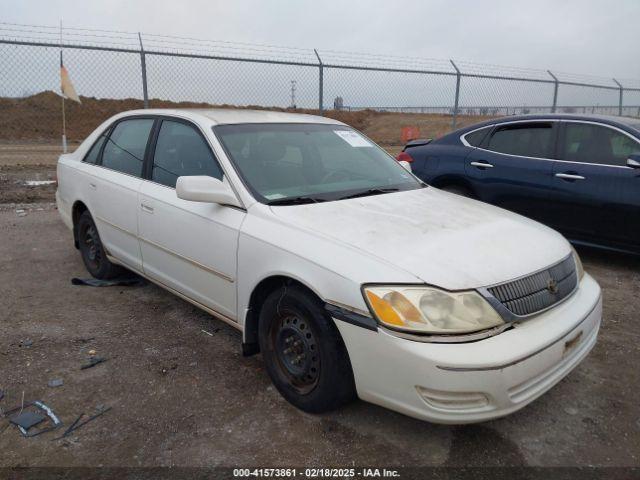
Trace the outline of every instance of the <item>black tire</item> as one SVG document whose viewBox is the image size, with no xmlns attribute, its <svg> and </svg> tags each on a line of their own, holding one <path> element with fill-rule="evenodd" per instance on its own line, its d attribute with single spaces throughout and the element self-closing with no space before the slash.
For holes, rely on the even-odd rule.
<svg viewBox="0 0 640 480">
<path fill-rule="evenodd" d="M 98 231 L 89 211 L 84 211 L 79 218 L 77 228 L 78 241 L 79 247 L 84 264 L 88 271 L 94 278 L 106 280 L 121 276 L 125 272 L 123 268 L 110 262 L 107 258 L 106 253 L 99 236 Z"/>
<path fill-rule="evenodd" d="M 470 198 L 474 198 L 474 196 L 472 192 L 467 188 L 462 186 L 454 185 L 447 185 L 440 187 L 441 190 L 456 194 L 465 197 Z"/>
<path fill-rule="evenodd" d="M 268 373 L 274 385 L 285 399 L 298 408 L 309 413 L 319 413 L 332 410 L 353 400 L 356 396 L 355 384 L 348 354 L 336 326 L 324 309 L 321 301 L 298 286 L 288 286 L 275 291 L 267 297 L 261 309 L 259 319 L 259 343 Z"/>
</svg>

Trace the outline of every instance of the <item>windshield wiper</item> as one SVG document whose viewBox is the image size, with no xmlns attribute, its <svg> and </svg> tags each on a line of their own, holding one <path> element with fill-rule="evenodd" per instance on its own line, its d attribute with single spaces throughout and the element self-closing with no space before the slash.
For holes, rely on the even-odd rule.
<svg viewBox="0 0 640 480">
<path fill-rule="evenodd" d="M 377 195 L 396 192 L 400 190 L 397 188 L 373 188 L 354 193 L 340 198 L 340 200 L 349 199 L 368 196 Z"/>
<path fill-rule="evenodd" d="M 286 198 L 273 200 L 266 203 L 269 205 L 295 205 L 304 204 L 325 202 L 326 200 L 322 198 L 313 197 L 309 196 L 300 196 L 296 197 Z"/>
</svg>

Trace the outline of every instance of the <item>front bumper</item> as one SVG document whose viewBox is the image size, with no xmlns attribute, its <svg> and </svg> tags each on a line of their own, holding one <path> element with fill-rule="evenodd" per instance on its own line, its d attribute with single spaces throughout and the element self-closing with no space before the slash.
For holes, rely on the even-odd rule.
<svg viewBox="0 0 640 480">
<path fill-rule="evenodd" d="M 449 344 L 420 342 L 400 338 L 382 329 L 375 332 L 338 320 L 336 322 L 349 353 L 359 398 L 414 417 L 438 423 L 462 424 L 483 421 L 507 415 L 523 407 L 544 393 L 568 374 L 589 352 L 595 344 L 602 316 L 601 287 L 586 273 L 578 289 L 569 299 L 549 310 L 527 320 L 514 324 L 512 328 L 492 337 L 474 342 Z"/>
</svg>

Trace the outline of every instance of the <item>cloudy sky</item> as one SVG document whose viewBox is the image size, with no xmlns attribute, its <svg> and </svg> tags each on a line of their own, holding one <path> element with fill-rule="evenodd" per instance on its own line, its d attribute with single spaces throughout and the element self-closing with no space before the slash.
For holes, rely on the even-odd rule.
<svg viewBox="0 0 640 480">
<path fill-rule="evenodd" d="M 640 78 L 640 63 L 637 52 L 637 30 L 640 23 L 640 0 L 543 0 L 529 1 L 507 0 L 399 0 L 180 0 L 0 0 L 3 22 L 56 25 L 61 17 L 68 26 L 144 32 L 243 42 L 437 58 L 450 58 L 476 62 L 553 70 L 610 77 Z"/>
</svg>

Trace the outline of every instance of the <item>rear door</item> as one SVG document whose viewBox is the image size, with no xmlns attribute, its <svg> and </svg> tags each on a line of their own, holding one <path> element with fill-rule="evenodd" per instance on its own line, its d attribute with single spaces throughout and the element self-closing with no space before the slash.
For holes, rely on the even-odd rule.
<svg viewBox="0 0 640 480">
<path fill-rule="evenodd" d="M 611 126 L 585 121 L 567 121 L 562 123 L 559 147 L 559 158 L 554 164 L 554 186 L 557 202 L 553 221 L 554 225 L 573 239 L 606 243 L 615 246 L 639 245 L 640 239 L 640 171 L 627 166 L 626 161 L 630 154 L 640 153 L 640 144 L 630 134 Z"/>
<path fill-rule="evenodd" d="M 551 189 L 554 151 L 557 126 L 557 121 L 519 121 L 503 124 L 498 124 L 482 142 L 466 159 L 465 171 L 468 177 L 473 181 L 476 192 L 481 200 L 497 205 L 543 222 L 547 221 L 550 202 L 549 194 Z"/>
<path fill-rule="evenodd" d="M 108 252 L 126 265 L 137 270 L 143 270 L 138 239 L 138 192 L 142 179 L 143 166 L 154 119 L 149 117 L 133 118 L 129 117 L 117 122 L 110 131 L 105 141 L 97 165 L 101 167 L 93 169 L 94 174 L 89 181 L 89 193 L 93 218 L 98 228 L 101 239 Z"/>
<path fill-rule="evenodd" d="M 176 196 L 175 187 L 178 176 L 206 175 L 226 181 L 222 169 L 203 135 L 195 125 L 180 119 L 164 117 L 157 126 L 145 180 L 140 187 L 139 208 L 139 234 L 145 275 L 232 319 L 236 320 L 236 266 L 239 229 L 246 212 L 238 208 L 208 203 L 193 202 L 180 199 Z"/>
</svg>

